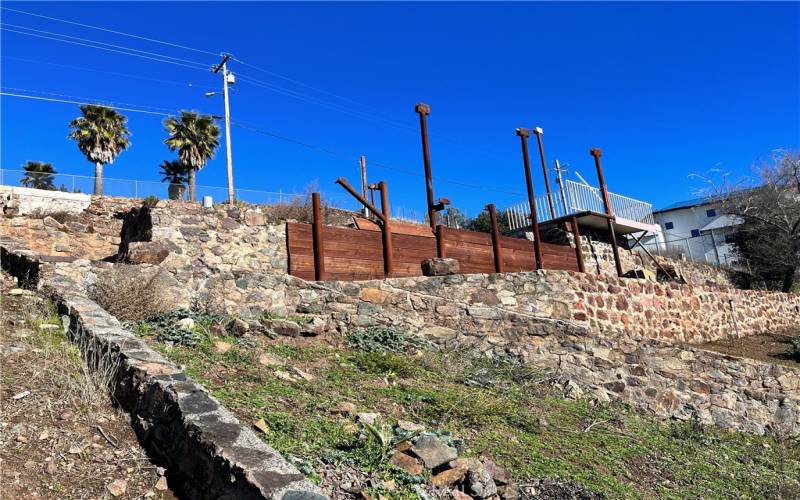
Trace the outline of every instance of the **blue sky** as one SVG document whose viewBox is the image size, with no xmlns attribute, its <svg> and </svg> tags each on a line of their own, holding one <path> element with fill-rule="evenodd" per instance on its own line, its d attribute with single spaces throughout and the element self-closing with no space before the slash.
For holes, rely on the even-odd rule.
<svg viewBox="0 0 800 500">
<path fill-rule="evenodd" d="M 249 65 L 233 62 L 230 68 L 240 79 L 231 98 L 232 117 L 255 127 L 336 152 L 338 157 L 240 128 L 232 129 L 236 187 L 296 192 L 316 180 L 323 191 L 343 197 L 333 182 L 340 175 L 358 183 L 357 155 L 367 155 L 371 181 L 388 180 L 393 205 L 424 211 L 425 196 L 417 117 L 412 108 L 418 100 L 430 103 L 431 151 L 436 193 L 473 214 L 490 201 L 502 206 L 524 199 L 524 182 L 516 126 L 542 126 L 548 162 L 558 159 L 593 182 L 595 178 L 589 148 L 600 146 L 609 190 L 663 205 L 689 197 L 699 184 L 688 175 L 720 168 L 741 176 L 774 149 L 800 147 L 800 3 L 399 3 L 86 3 L 2 2 L 4 6 L 162 40 L 214 53 L 226 50 Z M 174 110 L 191 109 L 222 115 L 222 101 L 202 94 L 220 87 L 219 77 L 206 71 L 2 31 L 2 90 L 63 99 L 43 92 Z M 68 121 L 76 116 L 78 106 L 2 97 L 2 167 L 13 170 L 29 159 L 53 162 L 59 172 L 92 176 L 93 168 L 66 137 Z M 158 163 L 174 157 L 162 143 L 165 136 L 160 116 L 128 112 L 133 146 L 106 169 L 107 177 L 158 181 Z M 218 60 L 216 56 L 3 10 L 1 22 L 148 51 L 210 65 Z M 198 176 L 199 184 L 225 186 L 225 155 L 223 149 Z M 537 193 L 544 193 L 536 149 L 532 148 Z M 81 67 L 75 69 L 41 62 Z"/>
</svg>

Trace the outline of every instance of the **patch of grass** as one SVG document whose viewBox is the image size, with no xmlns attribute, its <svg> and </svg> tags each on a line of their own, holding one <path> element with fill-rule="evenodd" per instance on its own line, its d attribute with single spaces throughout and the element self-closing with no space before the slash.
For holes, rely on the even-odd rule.
<svg viewBox="0 0 800 500">
<path fill-rule="evenodd" d="M 209 340 L 192 347 L 180 346 L 160 347 L 169 358 L 186 365 L 188 374 L 197 379 L 246 423 L 263 417 L 270 431 L 261 436 L 289 459 L 306 467 L 306 474 L 314 478 L 313 466 L 320 463 L 346 464 L 370 473 L 373 477 L 396 481 L 398 489 L 391 493 L 376 486 L 372 492 L 391 498 L 415 498 L 413 486 L 426 478 L 408 475 L 386 464 L 385 444 L 378 434 L 345 418 L 332 416 L 330 410 L 343 401 L 353 402 L 360 411 L 375 411 L 383 416 L 378 426 L 404 419 L 424 424 L 429 430 L 448 430 L 463 456 L 489 456 L 507 467 L 515 481 L 544 477 L 575 481 L 609 498 L 722 498 L 732 496 L 764 499 L 783 478 L 791 488 L 800 488 L 800 446 L 789 442 L 784 453 L 772 437 L 762 437 L 703 428 L 693 423 L 665 423 L 622 404 L 595 407 L 588 402 L 567 400 L 554 393 L 541 370 L 509 360 L 489 360 L 458 352 L 419 351 L 402 341 L 402 332 L 362 332 L 348 340 L 358 348 L 308 347 L 277 345 L 246 349 L 235 346 L 225 354 L 215 353 Z M 275 369 L 254 362 L 261 349 L 283 357 L 292 366 L 314 374 L 314 381 L 287 382 L 275 375 Z"/>
</svg>

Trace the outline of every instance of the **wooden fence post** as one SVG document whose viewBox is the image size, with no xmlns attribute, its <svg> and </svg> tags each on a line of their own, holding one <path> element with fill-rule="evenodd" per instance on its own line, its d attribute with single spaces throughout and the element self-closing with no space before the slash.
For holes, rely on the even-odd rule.
<svg viewBox="0 0 800 500">
<path fill-rule="evenodd" d="M 381 180 L 378 185 L 381 192 L 381 208 L 383 216 L 382 233 L 383 252 L 384 262 L 384 272 L 387 277 L 392 276 L 394 269 L 393 254 L 392 237 L 390 219 L 390 209 L 388 200 L 387 183 Z"/>
<path fill-rule="evenodd" d="M 490 215 L 493 252 L 495 272 L 500 273 L 504 272 L 503 252 L 500 239 L 500 235 L 497 221 L 496 208 L 494 204 L 488 204 L 486 207 Z"/>
<path fill-rule="evenodd" d="M 446 258 L 446 246 L 445 242 L 446 226 L 439 224 L 436 228 L 436 240 L 437 258 Z"/>
<path fill-rule="evenodd" d="M 316 192 L 312 194 L 312 209 L 313 213 L 312 228 L 312 234 L 314 261 L 314 265 L 315 281 L 321 281 L 325 279 L 324 256 L 323 231 L 323 218 L 321 212 L 320 194 Z"/>
</svg>

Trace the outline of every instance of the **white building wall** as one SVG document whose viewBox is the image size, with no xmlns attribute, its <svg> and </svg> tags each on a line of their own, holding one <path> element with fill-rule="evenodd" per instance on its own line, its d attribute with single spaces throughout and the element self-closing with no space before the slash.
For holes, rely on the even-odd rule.
<svg viewBox="0 0 800 500">
<path fill-rule="evenodd" d="M 664 235 L 666 250 L 669 252 L 682 253 L 692 260 L 712 263 L 729 264 L 734 260 L 733 245 L 725 242 L 725 235 L 732 232 L 732 226 L 713 230 L 713 236 L 711 231 L 704 231 L 703 228 L 720 217 L 719 212 L 712 216 L 708 215 L 707 210 L 714 209 L 712 205 L 702 205 L 692 207 L 682 208 L 654 214 L 656 222 L 661 228 Z M 693 230 L 697 230 L 700 234 L 696 236 L 691 235 Z M 672 223 L 672 228 L 667 228 L 667 223 Z"/>
</svg>

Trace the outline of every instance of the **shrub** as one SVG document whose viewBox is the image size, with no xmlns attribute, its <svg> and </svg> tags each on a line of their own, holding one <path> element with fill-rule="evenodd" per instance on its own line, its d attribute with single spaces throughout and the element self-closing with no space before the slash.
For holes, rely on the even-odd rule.
<svg viewBox="0 0 800 500">
<path fill-rule="evenodd" d="M 406 355 L 400 355 L 389 352 L 358 352 L 354 359 L 356 365 L 365 372 L 391 376 L 402 378 L 407 378 L 413 376 L 418 369 L 416 360 Z"/>
<path fill-rule="evenodd" d="M 152 207 L 156 206 L 159 200 L 159 198 L 153 195 L 150 195 L 143 199 L 142 205 L 148 207 Z"/>
<path fill-rule="evenodd" d="M 351 345 L 363 351 L 370 352 L 408 352 L 413 350 L 430 348 L 431 344 L 422 338 L 418 336 L 393 327 L 374 326 L 364 329 L 355 330 L 348 336 L 348 340 Z"/>
<path fill-rule="evenodd" d="M 785 354 L 788 358 L 800 362 L 800 338 L 795 338 L 790 341 L 790 345 Z"/>
<path fill-rule="evenodd" d="M 150 332 L 155 332 L 157 341 L 167 342 L 171 342 L 182 345 L 191 346 L 197 345 L 203 339 L 204 335 L 196 329 L 190 329 L 180 328 L 177 324 L 180 320 L 188 318 L 194 320 L 195 324 L 200 327 L 207 327 L 213 324 L 223 324 L 227 321 L 227 317 L 197 311 L 188 309 L 177 309 L 170 311 L 162 312 L 153 316 L 142 322 Z"/>
<path fill-rule="evenodd" d="M 89 287 L 89 297 L 110 313 L 122 321 L 137 322 L 153 316 L 172 307 L 172 302 L 166 291 L 159 282 L 159 270 L 152 270 L 149 274 L 142 271 L 139 266 L 118 264 L 98 277 L 94 284 Z"/>
</svg>

